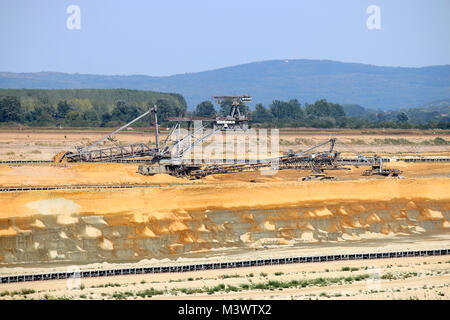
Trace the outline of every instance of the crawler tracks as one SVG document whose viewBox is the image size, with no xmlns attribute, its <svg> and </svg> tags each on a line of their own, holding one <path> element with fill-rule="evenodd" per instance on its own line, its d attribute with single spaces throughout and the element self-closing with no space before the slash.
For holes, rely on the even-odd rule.
<svg viewBox="0 0 450 320">
<path fill-rule="evenodd" d="M 92 270 L 65 272 L 13 275 L 0 277 L 0 283 L 10 283 L 34 281 L 51 280 L 74 278 L 79 278 L 100 277 L 139 274 L 172 273 L 219 269 L 229 269 L 260 266 L 289 264 L 296 263 L 311 263 L 333 261 L 358 260 L 383 259 L 391 258 L 412 257 L 435 256 L 450 255 L 450 249 L 440 249 L 436 250 L 402 251 L 375 253 L 351 254 L 345 254 L 318 256 L 310 256 L 283 258 L 269 259 L 252 260 L 228 262 L 199 264 L 156 267 L 143 267 L 114 269 Z"/>
</svg>

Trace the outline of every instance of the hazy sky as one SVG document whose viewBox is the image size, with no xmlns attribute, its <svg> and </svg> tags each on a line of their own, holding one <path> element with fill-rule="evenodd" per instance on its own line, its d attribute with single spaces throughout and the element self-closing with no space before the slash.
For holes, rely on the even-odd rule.
<svg viewBox="0 0 450 320">
<path fill-rule="evenodd" d="M 313 0 L 164 0 L 159 1 L 131 0 L 122 1 L 104 0 L 0 0 L 0 71 L 23 72 L 52 71 L 97 74 L 128 74 L 165 75 L 201 71 L 256 61 L 279 59 L 322 59 L 390 66 L 421 66 L 450 64 L 450 0 L 444 0 Z M 377 5 L 381 11 L 381 30 L 369 30 L 365 21 L 371 16 L 365 12 L 369 5 Z M 66 22 L 71 14 L 65 13 L 69 5 L 77 5 L 80 9 L 80 30 L 68 30 Z"/>
</svg>

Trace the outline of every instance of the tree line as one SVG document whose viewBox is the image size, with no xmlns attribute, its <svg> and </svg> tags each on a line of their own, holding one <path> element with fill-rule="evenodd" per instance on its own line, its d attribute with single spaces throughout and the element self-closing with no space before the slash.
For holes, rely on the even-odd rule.
<svg viewBox="0 0 450 320">
<path fill-rule="evenodd" d="M 255 108 L 251 110 L 245 105 L 239 105 L 240 112 L 252 117 L 252 122 L 254 127 L 278 128 L 293 127 L 332 128 L 401 128 L 406 129 L 410 128 L 427 129 L 437 128 L 444 129 L 450 129 L 449 117 L 442 118 L 440 114 L 432 113 L 435 117 L 427 117 L 423 116 L 424 111 L 420 113 L 415 109 L 396 111 L 372 111 L 356 116 L 347 116 L 344 106 L 321 99 L 312 104 L 305 103 L 303 107 L 297 99 L 292 99 L 287 101 L 274 100 L 267 108 L 262 104 L 256 104 Z M 229 103 L 222 103 L 217 111 L 211 101 L 203 101 L 195 108 L 194 115 L 208 117 L 225 116 L 229 114 L 230 107 Z"/>
<path fill-rule="evenodd" d="M 217 110 L 210 101 L 204 101 L 198 104 L 193 112 L 187 111 L 187 104 L 182 96 L 177 94 L 169 94 L 146 91 L 119 89 L 41 90 L 26 90 L 0 89 L 0 124 L 5 125 L 49 126 L 70 127 L 115 127 L 128 122 L 137 117 L 154 104 L 158 104 L 158 120 L 164 126 L 169 125 L 166 117 L 179 116 L 197 116 L 213 118 L 230 114 L 231 101 L 222 101 Z M 397 111 L 368 111 L 357 105 L 342 105 L 321 99 L 311 104 L 306 103 L 302 105 L 296 98 L 287 101 L 275 100 L 267 107 L 259 103 L 251 110 L 246 104 L 239 105 L 240 113 L 252 117 L 252 125 L 256 127 L 276 128 L 293 127 L 331 128 L 412 128 L 427 129 L 432 128 L 449 129 L 448 117 L 440 117 L 444 109 L 435 110 L 428 113 L 422 110 L 413 109 Z M 148 116 L 136 122 L 132 126 L 151 126 L 151 121 Z"/>
<path fill-rule="evenodd" d="M 31 126 L 95 127 L 114 127 L 130 121 L 146 111 L 155 104 L 159 105 L 158 113 L 160 120 L 170 116 L 181 116 L 186 114 L 187 106 L 183 96 L 176 94 L 170 94 L 145 91 L 118 89 L 41 90 L 32 90 L 0 89 L 0 124 L 19 124 Z M 150 120 L 146 117 L 133 124 L 137 126 L 150 126 Z"/>
<path fill-rule="evenodd" d="M 158 115 L 162 123 L 165 123 L 164 118 L 172 116 L 182 116 L 186 114 L 186 108 L 175 105 L 164 99 L 160 99 L 155 102 L 149 101 L 146 105 L 142 106 L 131 104 L 121 100 L 117 102 L 111 111 L 105 111 L 99 114 L 94 108 L 89 108 L 84 110 L 77 107 L 66 100 L 62 100 L 57 103 L 56 107 L 50 104 L 44 103 L 39 103 L 31 110 L 26 110 L 22 108 L 20 101 L 16 96 L 6 96 L 0 100 L 0 123 L 20 124 L 32 126 L 54 126 L 77 127 L 91 127 L 95 126 L 104 127 L 114 127 L 131 121 L 146 111 L 155 104 L 158 106 Z M 144 118 L 134 123 L 135 126 L 147 126 L 151 125 L 150 120 Z"/>
</svg>

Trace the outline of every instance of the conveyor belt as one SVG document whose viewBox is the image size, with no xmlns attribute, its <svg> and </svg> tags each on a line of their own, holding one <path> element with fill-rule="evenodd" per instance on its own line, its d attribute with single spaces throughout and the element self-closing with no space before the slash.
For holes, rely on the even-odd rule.
<svg viewBox="0 0 450 320">
<path fill-rule="evenodd" d="M 219 269 L 229 269 L 247 267 L 287 264 L 298 263 L 308 263 L 334 261 L 379 259 L 409 257 L 438 256 L 450 254 L 450 249 L 440 249 L 436 250 L 397 251 L 393 252 L 371 253 L 329 255 L 317 256 L 310 256 L 283 258 L 265 259 L 227 262 L 172 266 L 123 268 L 115 269 L 93 270 L 85 270 L 78 273 L 72 272 L 57 272 L 33 274 L 29 274 L 13 275 L 0 277 L 0 283 L 12 283 L 30 281 L 65 279 L 78 277 L 83 278 L 113 276 L 135 274 L 170 273 Z"/>
<path fill-rule="evenodd" d="M 151 188 L 164 187 L 175 186 L 190 185 L 188 184 L 151 184 L 147 185 L 97 185 L 75 186 L 48 186 L 38 187 L 32 186 L 20 187 L 16 187 L 0 188 L 0 192 L 28 191 L 47 190 L 73 189 L 120 189 L 143 188 Z"/>
<path fill-rule="evenodd" d="M 395 161 L 414 162 L 450 162 L 450 158 L 399 158 Z M 50 163 L 54 162 L 51 160 L 0 160 L 0 164 L 27 164 Z M 151 162 L 151 159 L 115 159 L 117 160 L 112 160 L 96 161 L 99 163 L 144 163 Z M 183 159 L 183 162 L 200 163 L 226 163 L 227 159 Z M 339 159 L 337 162 L 343 165 L 361 165 L 366 162 L 356 159 Z M 234 161 L 238 163 L 242 163 L 249 162 L 249 159 L 242 160 L 238 160 L 234 159 Z M 382 162 L 390 162 L 393 160 L 389 158 L 382 158 Z M 258 162 L 264 162 L 264 160 L 258 160 Z"/>
</svg>

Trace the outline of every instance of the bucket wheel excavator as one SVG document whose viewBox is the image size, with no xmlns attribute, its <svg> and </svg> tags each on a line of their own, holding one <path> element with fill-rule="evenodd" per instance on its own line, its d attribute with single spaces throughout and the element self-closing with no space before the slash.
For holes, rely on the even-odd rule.
<svg viewBox="0 0 450 320">
<path fill-rule="evenodd" d="M 159 139 L 157 117 L 157 107 L 155 104 L 154 106 L 139 116 L 123 126 L 100 139 L 89 145 L 84 147 L 78 147 L 76 152 L 66 151 L 60 152 L 53 157 L 53 161 L 57 163 L 74 162 L 103 162 L 112 161 L 129 158 L 142 157 L 153 157 L 159 150 Z M 111 140 L 114 135 L 127 128 L 127 127 L 151 113 L 153 113 L 155 120 L 156 149 L 144 143 L 140 143 L 120 146 L 115 146 L 102 148 L 98 148 L 99 145 L 107 140 Z"/>
<path fill-rule="evenodd" d="M 403 172 L 397 169 L 387 169 L 382 167 L 382 159 L 377 157 L 367 158 L 361 155 L 356 159 L 343 159 L 334 150 L 336 139 L 333 138 L 298 153 L 290 152 L 282 156 L 266 159 L 259 159 L 255 161 L 241 161 L 237 163 L 227 164 L 220 162 L 206 164 L 200 159 L 192 159 L 202 161 L 194 161 L 186 158 L 194 147 L 203 143 L 216 134 L 225 131 L 240 131 L 244 132 L 250 128 L 250 118 L 240 113 L 239 106 L 247 102 L 253 101 L 250 95 L 240 95 L 238 96 L 212 96 L 219 103 L 227 101 L 231 104 L 230 114 L 226 116 L 219 116 L 215 118 L 195 117 L 170 117 L 165 119 L 176 122 L 160 147 L 157 109 L 156 105 L 128 123 L 86 147 L 78 147 L 76 152 L 60 152 L 54 156 L 53 161 L 58 163 L 73 162 L 106 162 L 139 157 L 149 160 L 146 164 L 139 166 L 138 173 L 145 175 L 151 175 L 163 173 L 191 179 L 198 179 L 208 175 L 262 170 L 272 168 L 276 165 L 277 170 L 293 169 L 300 170 L 311 170 L 311 175 L 305 177 L 303 181 L 316 180 L 327 180 L 334 179 L 324 175 L 324 170 L 350 170 L 349 166 L 371 166 L 371 169 L 364 171 L 363 176 L 379 175 L 386 176 L 397 176 Z M 112 138 L 113 136 L 149 114 L 153 114 L 155 131 L 156 147 L 151 147 L 144 143 L 98 148 L 101 143 Z M 180 131 L 182 123 L 187 123 L 188 130 L 196 120 L 201 124 L 196 126 L 182 137 Z M 316 150 L 329 144 L 330 146 L 328 150 L 320 152 Z"/>
</svg>

